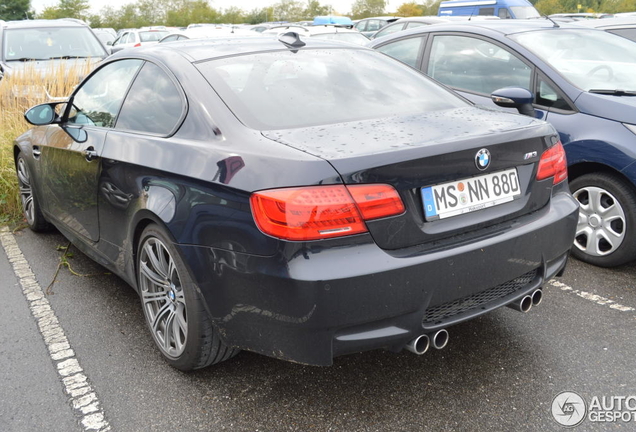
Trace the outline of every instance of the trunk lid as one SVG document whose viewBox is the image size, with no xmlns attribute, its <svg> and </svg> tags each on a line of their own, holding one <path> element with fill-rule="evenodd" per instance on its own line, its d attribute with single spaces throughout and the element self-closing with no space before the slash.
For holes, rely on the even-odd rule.
<svg viewBox="0 0 636 432">
<path fill-rule="evenodd" d="M 376 243 L 383 249 L 398 249 L 418 245 L 438 247 L 482 234 L 487 235 L 500 224 L 544 207 L 550 200 L 553 179 L 536 182 L 536 165 L 544 150 L 550 145 L 555 132 L 550 124 L 527 117 L 474 107 L 468 107 L 419 115 L 362 121 L 325 126 L 262 132 L 268 138 L 326 160 L 337 170 L 345 184 L 383 183 L 392 185 L 399 193 L 406 207 L 405 214 L 366 222 L 367 226 Z M 511 169 L 516 170 L 521 194 L 511 201 L 472 212 L 435 220 L 425 216 L 422 188 L 499 172 Z M 481 171 L 476 164 L 476 155 L 482 148 L 490 152 L 489 166 Z"/>
</svg>

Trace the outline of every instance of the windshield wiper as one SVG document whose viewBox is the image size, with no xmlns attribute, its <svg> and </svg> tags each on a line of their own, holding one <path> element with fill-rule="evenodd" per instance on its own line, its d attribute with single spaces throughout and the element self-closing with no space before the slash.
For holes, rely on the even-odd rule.
<svg viewBox="0 0 636 432">
<path fill-rule="evenodd" d="M 631 91 L 617 89 L 613 90 L 609 89 L 593 89 L 589 90 L 590 93 L 601 94 L 619 96 L 636 96 L 636 91 Z"/>
<path fill-rule="evenodd" d="M 57 59 L 63 59 L 65 60 L 70 59 L 89 58 L 85 56 L 78 56 L 66 55 L 64 56 L 56 56 L 47 58 L 50 60 Z"/>
<path fill-rule="evenodd" d="M 27 57 L 21 57 L 23 58 L 9 59 L 5 60 L 8 61 L 17 61 L 24 62 L 31 61 L 35 61 L 46 60 L 44 59 L 31 58 Z"/>
</svg>

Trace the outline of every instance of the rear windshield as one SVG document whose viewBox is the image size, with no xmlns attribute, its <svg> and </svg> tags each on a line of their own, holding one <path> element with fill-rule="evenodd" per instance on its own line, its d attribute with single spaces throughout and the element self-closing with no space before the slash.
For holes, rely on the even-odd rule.
<svg viewBox="0 0 636 432">
<path fill-rule="evenodd" d="M 31 28 L 6 30 L 2 48 L 3 52 L 3 58 L 8 61 L 46 60 L 59 58 L 78 57 L 105 57 L 107 54 L 97 38 L 85 27 L 56 27 L 52 28 Z"/>
<path fill-rule="evenodd" d="M 198 63 L 197 67 L 240 121 L 251 128 L 261 130 L 285 129 L 427 112 L 467 106 L 467 102 L 406 65 L 375 51 L 352 49 L 302 49 L 295 52 L 288 50 L 230 57 Z"/>
<path fill-rule="evenodd" d="M 165 36 L 169 34 L 169 32 L 167 31 L 141 31 L 143 32 L 139 32 L 140 41 L 143 42 L 153 42 L 158 41 Z"/>
</svg>

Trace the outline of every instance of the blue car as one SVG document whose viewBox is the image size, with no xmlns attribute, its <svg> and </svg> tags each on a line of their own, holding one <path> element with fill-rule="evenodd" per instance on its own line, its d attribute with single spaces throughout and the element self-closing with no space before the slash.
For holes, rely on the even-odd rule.
<svg viewBox="0 0 636 432">
<path fill-rule="evenodd" d="M 589 263 L 606 267 L 617 266 L 636 259 L 636 105 L 636 44 L 630 40 L 602 31 L 580 27 L 575 24 L 559 23 L 546 19 L 529 20 L 484 21 L 421 27 L 374 40 L 368 45 L 411 66 L 455 90 L 476 104 L 488 106 L 517 106 L 523 112 L 551 122 L 559 133 L 567 155 L 571 191 L 580 204 L 580 214 L 573 250 L 574 256 Z M 520 91 L 529 95 L 526 105 L 518 98 Z"/>
</svg>

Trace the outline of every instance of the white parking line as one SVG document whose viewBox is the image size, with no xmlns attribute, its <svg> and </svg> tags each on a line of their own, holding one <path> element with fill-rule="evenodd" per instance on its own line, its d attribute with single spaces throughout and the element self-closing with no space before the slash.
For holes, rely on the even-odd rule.
<svg viewBox="0 0 636 432">
<path fill-rule="evenodd" d="M 0 241 L 19 281 L 30 308 L 32 314 L 35 319 L 46 346 L 62 380 L 65 392 L 70 396 L 70 403 L 73 409 L 81 419 L 80 423 L 85 431 L 94 431 L 105 432 L 111 429 L 95 392 L 78 361 L 62 327 L 29 266 L 14 237 L 7 227 L 3 227 L 0 231 Z"/>
<path fill-rule="evenodd" d="M 593 302 L 600 305 L 605 306 L 623 312 L 628 312 L 635 311 L 636 309 L 632 307 L 624 306 L 610 299 L 594 294 L 588 292 L 575 289 L 561 282 L 554 280 L 547 282 L 553 286 L 562 290 L 563 291 L 575 294 L 580 297 Z"/>
</svg>

